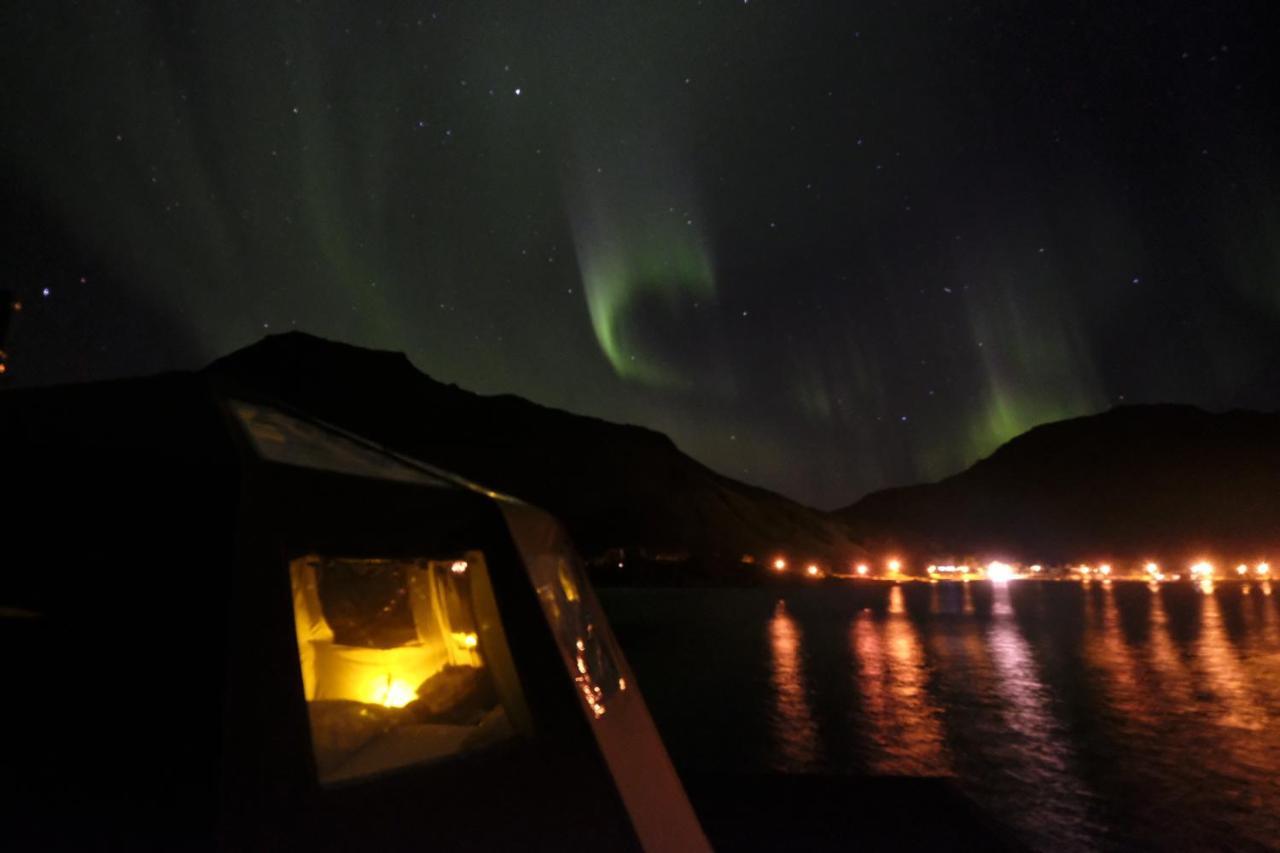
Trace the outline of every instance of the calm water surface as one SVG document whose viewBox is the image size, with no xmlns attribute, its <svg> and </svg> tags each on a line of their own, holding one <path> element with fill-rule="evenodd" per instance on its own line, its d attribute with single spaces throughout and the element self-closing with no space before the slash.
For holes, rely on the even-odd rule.
<svg viewBox="0 0 1280 853">
<path fill-rule="evenodd" d="M 788 590 L 604 590 L 601 596 L 675 761 L 688 769 L 952 776 L 971 797 L 1037 849 L 1280 849 L 1280 585 L 1221 584 L 1207 593 L 1191 585 L 1095 584 L 1016 582 L 1011 584 L 867 585 Z"/>
</svg>

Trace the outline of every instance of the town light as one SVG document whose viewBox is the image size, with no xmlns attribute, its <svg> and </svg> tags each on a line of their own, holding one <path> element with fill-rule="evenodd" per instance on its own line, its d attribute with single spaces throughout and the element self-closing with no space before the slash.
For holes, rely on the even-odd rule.
<svg viewBox="0 0 1280 853">
<path fill-rule="evenodd" d="M 869 567 L 865 563 L 861 563 L 856 566 L 856 573 L 861 576 L 866 576 L 869 571 Z"/>
<path fill-rule="evenodd" d="M 1256 572 L 1259 577 L 1269 577 L 1269 564 L 1265 562 L 1260 562 L 1256 568 Z"/>
<path fill-rule="evenodd" d="M 987 578 L 996 583 L 1006 583 L 1014 578 L 1014 571 L 1011 565 L 998 561 L 992 561 L 987 565 L 986 570 Z"/>
<path fill-rule="evenodd" d="M 1241 563 L 1236 568 L 1236 572 L 1239 576 L 1243 576 L 1247 575 L 1248 571 L 1248 565 Z"/>
<path fill-rule="evenodd" d="M 901 568 L 902 565 L 900 560 L 896 558 L 890 558 L 887 563 L 888 567 L 891 572 L 898 572 Z"/>
<path fill-rule="evenodd" d="M 777 557 L 773 562 L 773 567 L 775 570 L 780 572 L 785 570 L 787 566 L 787 563 L 785 559 L 781 557 Z"/>
<path fill-rule="evenodd" d="M 1199 579 L 1212 578 L 1214 571 L 1212 564 L 1202 559 L 1191 566 L 1190 571 L 1193 578 Z"/>
<path fill-rule="evenodd" d="M 815 564 L 810 563 L 806 568 L 806 571 L 809 576 L 814 577 L 818 576 L 819 572 L 819 567 Z"/>
</svg>

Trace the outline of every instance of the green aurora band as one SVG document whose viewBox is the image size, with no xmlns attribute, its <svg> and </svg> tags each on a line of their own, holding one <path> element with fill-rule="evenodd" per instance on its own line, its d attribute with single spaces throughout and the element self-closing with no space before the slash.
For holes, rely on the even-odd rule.
<svg viewBox="0 0 1280 853">
<path fill-rule="evenodd" d="M 589 191 L 581 197 L 588 200 L 571 203 L 575 249 L 590 320 L 600 350 L 619 377 L 652 386 L 672 387 L 688 384 L 688 378 L 655 347 L 647 345 L 642 333 L 632 321 L 640 308 L 661 310 L 663 320 L 678 320 L 683 314 L 714 302 L 716 294 L 715 275 L 711 255 L 688 213 L 671 205 L 657 213 L 654 205 L 641 204 L 625 209 L 618 195 L 605 196 Z"/>
</svg>

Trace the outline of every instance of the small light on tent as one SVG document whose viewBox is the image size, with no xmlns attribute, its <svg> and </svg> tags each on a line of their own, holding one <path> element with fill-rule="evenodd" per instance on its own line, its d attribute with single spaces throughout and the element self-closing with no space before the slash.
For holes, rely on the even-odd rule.
<svg viewBox="0 0 1280 853">
<path fill-rule="evenodd" d="M 452 573 L 457 574 L 463 574 L 467 571 L 468 563 L 462 560 L 458 560 L 453 562 L 450 568 Z"/>
<path fill-rule="evenodd" d="M 477 648 L 478 640 L 476 633 L 466 633 L 463 638 L 463 644 L 466 648 L 471 649 Z"/>
<path fill-rule="evenodd" d="M 625 678 L 618 678 L 618 686 L 620 691 L 625 691 L 627 688 L 627 684 Z"/>
<path fill-rule="evenodd" d="M 7 366 L 4 362 L 0 361 L 0 375 L 1 375 L 7 372 Z"/>
</svg>

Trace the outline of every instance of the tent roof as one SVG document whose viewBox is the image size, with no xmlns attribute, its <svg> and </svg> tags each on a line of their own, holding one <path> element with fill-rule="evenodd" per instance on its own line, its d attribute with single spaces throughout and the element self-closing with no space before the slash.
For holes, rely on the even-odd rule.
<svg viewBox="0 0 1280 853">
<path fill-rule="evenodd" d="M 436 489 L 465 491 L 504 501 L 516 500 L 436 467 L 394 451 L 269 398 L 208 374 L 182 372 L 132 379 L 9 391 L 0 395 L 0 443 L 11 447 L 22 446 L 57 455 L 79 452 L 117 454 L 171 459 L 207 459 L 215 444 L 225 444 L 227 435 L 241 458 L 379 480 L 409 483 Z"/>
<path fill-rule="evenodd" d="M 244 428 L 253 449 L 263 461 L 385 480 L 392 480 L 443 489 L 462 489 L 482 494 L 490 498 L 508 501 L 515 500 L 423 462 L 395 452 L 340 428 L 273 403 L 251 402 L 236 397 L 227 400 L 228 407 Z"/>
</svg>

